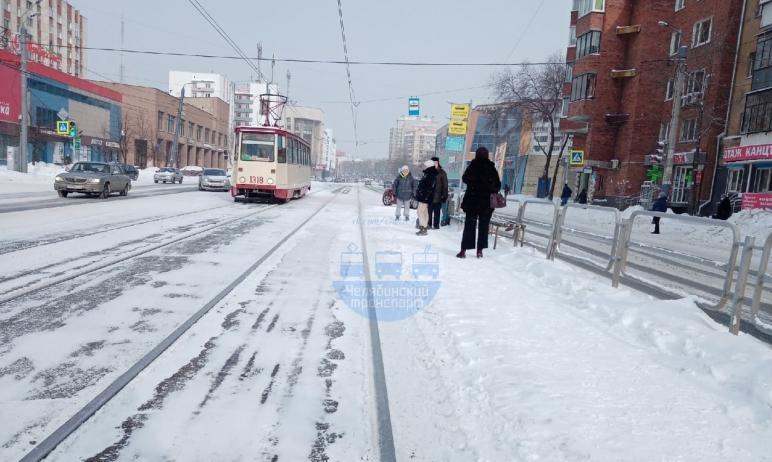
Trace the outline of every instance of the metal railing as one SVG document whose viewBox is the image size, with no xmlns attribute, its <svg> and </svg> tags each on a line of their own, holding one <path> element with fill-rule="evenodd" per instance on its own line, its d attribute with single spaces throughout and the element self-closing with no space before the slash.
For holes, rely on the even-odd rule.
<svg viewBox="0 0 772 462">
<path fill-rule="evenodd" d="M 754 324 L 759 325 L 759 319 L 758 315 L 760 310 L 762 293 L 767 282 L 772 282 L 772 275 L 767 274 L 768 265 L 772 251 L 772 232 L 767 237 L 763 246 L 755 248 L 761 251 L 760 262 L 756 274 L 756 278 L 753 287 L 754 288 L 751 304 L 751 319 Z"/>
<path fill-rule="evenodd" d="M 562 207 L 560 214 L 558 225 L 555 234 L 555 241 L 552 258 L 556 255 L 560 253 L 560 249 L 563 239 L 563 235 L 565 231 L 578 235 L 582 235 L 587 238 L 593 240 L 599 240 L 610 245 L 611 249 L 607 257 L 607 261 L 604 267 L 602 267 L 604 271 L 610 271 L 614 266 L 617 245 L 619 241 L 619 236 L 621 228 L 622 218 L 620 211 L 615 208 L 590 205 L 570 203 Z M 588 210 L 593 210 L 605 213 L 611 213 L 614 217 L 614 228 L 613 235 L 609 237 L 600 236 L 574 228 L 570 228 L 566 226 L 567 217 L 571 209 Z"/>
</svg>

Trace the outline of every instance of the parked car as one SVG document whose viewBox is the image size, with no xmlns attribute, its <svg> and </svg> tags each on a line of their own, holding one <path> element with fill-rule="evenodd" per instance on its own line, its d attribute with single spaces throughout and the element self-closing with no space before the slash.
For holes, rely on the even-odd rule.
<svg viewBox="0 0 772 462">
<path fill-rule="evenodd" d="M 139 175 L 139 171 L 137 167 L 132 165 L 122 164 L 118 164 L 122 169 L 127 176 L 133 181 L 137 180 Z"/>
<path fill-rule="evenodd" d="M 119 192 L 121 196 L 126 196 L 131 188 L 131 181 L 119 164 L 113 164 L 94 162 L 78 162 L 73 165 L 68 172 L 61 173 L 55 177 L 54 188 L 60 197 L 66 198 L 70 192 L 82 193 L 91 196 L 98 196 L 106 200 L 112 192 Z"/>
<path fill-rule="evenodd" d="M 181 184 L 183 181 L 183 175 L 179 169 L 170 167 L 165 167 L 158 169 L 154 175 L 154 182 L 157 183 L 161 182 L 165 183 L 169 182 L 173 184 L 173 183 L 178 182 Z"/>
<path fill-rule="evenodd" d="M 186 176 L 199 176 L 203 173 L 204 168 L 197 166 L 185 166 L 182 170 L 183 175 Z"/>
<path fill-rule="evenodd" d="M 219 169 L 210 169 L 208 168 L 203 170 L 202 174 L 199 178 L 198 190 L 217 190 L 228 191 L 230 188 L 230 179 L 225 170 Z"/>
</svg>

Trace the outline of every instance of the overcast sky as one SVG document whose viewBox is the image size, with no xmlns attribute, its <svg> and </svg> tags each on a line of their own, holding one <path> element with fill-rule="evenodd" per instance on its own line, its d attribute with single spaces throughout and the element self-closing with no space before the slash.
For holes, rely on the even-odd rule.
<svg viewBox="0 0 772 462">
<path fill-rule="evenodd" d="M 342 0 L 350 60 L 445 62 L 512 62 L 542 60 L 555 51 L 565 51 L 571 0 Z M 358 113 L 359 157 L 370 158 L 388 157 L 388 131 L 396 119 L 407 112 L 407 96 L 421 96 L 421 115 L 429 115 L 444 123 L 448 116 L 450 102 L 472 101 L 477 104 L 489 101 L 489 91 L 484 88 L 495 68 L 352 66 L 352 80 L 359 104 Z M 285 0 L 274 2 L 255 0 L 199 0 L 249 56 L 256 56 L 256 43 L 262 40 L 265 57 L 274 54 L 278 58 L 343 59 L 337 0 Z M 120 17 L 125 17 L 125 48 L 132 49 L 232 55 L 233 51 L 187 0 L 134 0 L 130 1 L 70 0 L 88 19 L 88 47 L 118 48 L 120 44 Z M 355 150 L 345 66 L 329 64 L 276 64 L 275 76 L 284 90 L 287 69 L 293 73 L 289 98 L 299 104 L 323 108 L 326 115 L 326 127 L 333 129 L 339 148 L 352 155 Z M 126 83 L 158 87 L 168 91 L 168 70 L 180 70 L 224 73 L 233 81 L 249 80 L 255 74 L 244 61 L 232 60 L 125 55 Z M 88 78 L 118 80 L 119 58 L 116 52 L 88 51 Z M 265 63 L 262 72 L 270 76 L 271 66 Z"/>
</svg>

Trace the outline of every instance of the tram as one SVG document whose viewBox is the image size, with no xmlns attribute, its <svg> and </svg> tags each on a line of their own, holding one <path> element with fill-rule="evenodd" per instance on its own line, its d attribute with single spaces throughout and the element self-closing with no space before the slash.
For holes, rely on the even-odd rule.
<svg viewBox="0 0 772 462">
<path fill-rule="evenodd" d="M 312 171 L 310 145 L 300 137 L 281 128 L 273 126 L 261 127 L 237 127 L 235 131 L 236 137 L 236 146 L 232 174 L 231 194 L 236 202 L 260 199 L 273 199 L 284 202 L 303 197 L 311 188 L 310 180 Z"/>
</svg>

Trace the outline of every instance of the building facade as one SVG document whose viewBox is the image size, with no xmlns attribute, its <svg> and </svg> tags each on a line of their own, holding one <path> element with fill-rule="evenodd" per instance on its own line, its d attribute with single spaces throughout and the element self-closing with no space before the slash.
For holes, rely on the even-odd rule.
<svg viewBox="0 0 772 462">
<path fill-rule="evenodd" d="M 0 29 L 0 49 L 16 54 L 20 54 L 21 44 L 20 34 L 23 17 L 27 14 L 36 14 L 27 22 L 27 30 L 30 35 L 28 46 L 30 61 L 35 62 L 73 76 L 84 76 L 87 66 L 85 47 L 86 43 L 87 19 L 68 2 L 61 0 L 44 0 L 38 5 L 28 0 L 0 0 L 0 7 L 2 14 L 2 21 Z"/>
<path fill-rule="evenodd" d="M 122 112 L 122 94 L 107 88 L 34 62 L 28 64 L 27 84 L 29 91 L 29 104 L 30 124 L 27 150 L 29 162 L 39 161 L 62 164 L 80 160 L 109 161 L 118 160 Z M 7 164 L 8 148 L 19 148 L 21 99 L 21 77 L 19 56 L 0 50 L 0 131 L 0 164 Z M 81 147 L 77 148 L 74 138 L 57 134 L 56 123 L 60 119 L 74 122 Z"/>
<path fill-rule="evenodd" d="M 260 104 L 260 95 L 265 94 L 278 94 L 278 86 L 274 84 L 268 84 L 265 82 L 241 82 L 235 84 L 233 105 L 234 121 L 234 127 L 247 126 L 261 126 L 265 125 L 267 120 L 270 125 L 274 125 L 277 121 L 277 117 Z"/>
<path fill-rule="evenodd" d="M 416 165 L 430 158 L 435 155 L 436 140 L 438 125 L 432 117 L 408 116 L 402 116 L 397 121 L 395 127 L 390 129 L 389 159 L 393 161 Z"/>
<path fill-rule="evenodd" d="M 126 163 L 136 165 L 141 168 L 167 166 L 182 167 L 188 165 L 205 167 L 226 168 L 230 156 L 228 138 L 228 104 L 218 98 L 193 98 L 184 104 L 177 150 L 175 157 L 173 147 L 177 125 L 178 99 L 163 91 L 153 88 L 125 84 L 100 82 L 100 84 L 122 94 L 124 107 L 121 128 L 124 134 L 121 141 L 121 151 Z M 210 108 L 211 112 L 202 108 Z"/>
<path fill-rule="evenodd" d="M 311 152 L 312 164 L 314 167 L 315 175 L 322 176 L 325 166 L 323 157 L 325 126 L 325 117 L 324 113 L 321 109 L 317 108 L 289 105 L 287 105 L 284 110 L 282 121 L 280 123 L 285 129 L 301 137 L 311 145 Z"/>
<path fill-rule="evenodd" d="M 587 188 L 589 198 L 622 208 L 635 202 L 647 203 L 662 184 L 663 161 L 658 154 L 671 129 L 677 131 L 670 203 L 671 207 L 682 210 L 710 203 L 713 175 L 718 158 L 717 138 L 723 132 L 743 0 L 575 0 L 571 18 L 571 39 L 566 58 L 571 66 L 571 82 L 566 88 L 568 124 L 584 124 L 584 129 L 572 128 L 574 148 L 585 151 L 586 164 L 569 175 L 576 190 Z M 676 66 L 675 59 L 681 46 L 687 47 L 682 101 L 673 102 Z M 681 116 L 676 127 L 669 127 L 673 103 L 681 105 Z"/>
<path fill-rule="evenodd" d="M 726 136 L 723 141 L 723 156 L 719 166 L 714 188 L 714 202 L 726 193 L 744 208 L 761 208 L 772 209 L 772 107 L 772 2 L 757 0 L 747 0 L 742 16 L 742 28 L 737 50 L 736 61 Z"/>
</svg>

